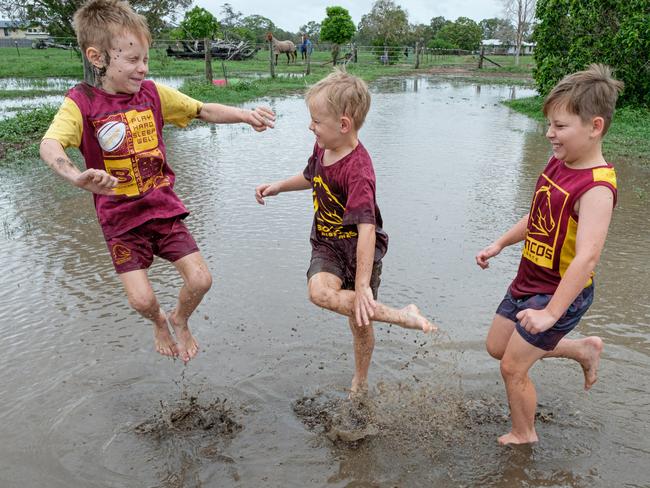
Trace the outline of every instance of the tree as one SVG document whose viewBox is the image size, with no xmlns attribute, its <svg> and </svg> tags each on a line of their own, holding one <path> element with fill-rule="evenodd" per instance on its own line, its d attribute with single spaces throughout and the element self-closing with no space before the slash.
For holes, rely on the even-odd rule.
<svg viewBox="0 0 650 488">
<path fill-rule="evenodd" d="M 320 37 L 321 41 L 332 42 L 332 53 L 333 63 L 335 66 L 340 48 L 340 45 L 350 41 L 355 33 L 355 26 L 347 9 L 338 6 L 326 7 L 326 18 L 322 21 L 321 26 Z"/>
<path fill-rule="evenodd" d="M 300 33 L 305 34 L 315 43 L 318 42 L 321 28 L 321 24 L 314 21 L 309 21 L 308 23 L 300 27 Z"/>
<path fill-rule="evenodd" d="M 405 42 L 409 32 L 408 14 L 392 0 L 376 0 L 370 12 L 362 17 L 358 30 L 361 38 L 380 41 L 376 43 L 384 46 L 401 44 Z"/>
<path fill-rule="evenodd" d="M 536 0 L 503 0 L 505 10 L 506 18 L 510 20 L 515 27 L 515 64 L 519 65 L 519 58 L 522 44 L 530 29 L 535 15 Z"/>
<path fill-rule="evenodd" d="M 466 17 L 460 17 L 454 22 L 443 26 L 439 32 L 437 37 L 457 46 L 460 49 L 471 51 L 477 50 L 480 45 L 482 34 L 482 30 L 476 22 Z"/>
<path fill-rule="evenodd" d="M 45 26 L 50 34 L 55 37 L 74 37 L 75 35 L 72 25 L 72 17 L 75 12 L 86 0 L 3 0 L 0 11 L 9 18 Z M 130 3 L 134 10 L 146 18 L 151 32 L 155 35 L 166 27 L 166 19 L 173 22 L 177 18 L 179 11 L 185 9 L 190 5 L 192 0 L 131 0 Z"/>
<path fill-rule="evenodd" d="M 266 43 L 266 34 L 269 32 L 275 32 L 276 28 L 275 24 L 269 19 L 260 15 L 254 14 L 242 18 L 240 22 L 240 27 L 253 33 L 255 42 L 260 43 Z"/>
<path fill-rule="evenodd" d="M 478 25 L 482 30 L 482 39 L 498 39 L 505 43 L 514 43 L 515 37 L 515 30 L 509 20 L 498 18 L 492 18 L 481 20 Z"/>
<path fill-rule="evenodd" d="M 626 84 L 620 100 L 623 104 L 650 107 L 650 13 L 647 0 L 613 0 L 606 2 L 585 2 L 581 0 L 538 0 L 536 15 L 538 23 L 533 36 L 536 45 L 534 53 L 536 64 L 534 75 L 540 94 L 546 95 L 563 76 L 585 68 L 591 63 L 603 63 L 612 67 L 616 77 Z"/>
<path fill-rule="evenodd" d="M 208 38 L 214 39 L 220 33 L 220 26 L 218 21 L 211 13 L 204 9 L 197 6 L 186 13 L 184 18 L 179 25 L 179 30 L 181 30 L 186 38 L 201 40 Z"/>
<path fill-rule="evenodd" d="M 445 26 L 452 23 L 452 21 L 446 19 L 442 16 L 438 16 L 431 19 L 430 23 L 431 33 L 432 38 L 436 37 L 441 29 Z"/>
</svg>

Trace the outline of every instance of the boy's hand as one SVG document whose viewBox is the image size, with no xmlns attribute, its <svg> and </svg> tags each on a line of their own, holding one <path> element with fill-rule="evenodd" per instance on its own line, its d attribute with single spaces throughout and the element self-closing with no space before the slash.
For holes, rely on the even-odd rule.
<svg viewBox="0 0 650 488">
<path fill-rule="evenodd" d="M 355 291 L 354 308 L 354 314 L 356 322 L 358 326 L 368 326 L 374 315 L 376 307 L 376 305 L 371 288 L 368 286 L 363 286 Z"/>
<path fill-rule="evenodd" d="M 551 328 L 556 323 L 558 319 L 545 309 L 540 310 L 530 309 L 526 309 L 519 312 L 516 316 L 520 323 L 523 329 L 532 334 L 538 334 Z"/>
<path fill-rule="evenodd" d="M 279 189 L 276 183 L 266 183 L 260 185 L 256 187 L 255 192 L 255 197 L 258 203 L 263 205 L 265 204 L 264 197 L 275 196 L 279 193 Z"/>
<path fill-rule="evenodd" d="M 478 265 L 483 269 L 489 268 L 488 260 L 493 257 L 497 255 L 502 251 L 502 247 L 496 244 L 497 243 L 493 243 L 477 253 L 475 258 Z"/>
<path fill-rule="evenodd" d="M 73 181 L 73 184 L 78 187 L 97 194 L 108 195 L 114 195 L 114 188 L 118 185 L 118 180 L 103 170 L 93 169 L 88 169 L 77 175 Z"/>
<path fill-rule="evenodd" d="M 268 128 L 274 128 L 275 114 L 270 108 L 266 107 L 256 107 L 255 109 L 250 111 L 247 118 L 245 122 L 251 125 L 255 131 L 261 132 L 266 130 Z"/>
</svg>

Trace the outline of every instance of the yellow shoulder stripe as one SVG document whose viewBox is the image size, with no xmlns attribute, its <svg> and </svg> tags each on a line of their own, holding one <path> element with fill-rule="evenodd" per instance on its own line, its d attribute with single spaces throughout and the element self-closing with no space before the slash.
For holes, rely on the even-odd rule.
<svg viewBox="0 0 650 488">
<path fill-rule="evenodd" d="M 595 182 L 599 181 L 603 181 L 611 184 L 615 188 L 617 188 L 616 174 L 613 168 L 602 167 L 598 167 L 593 169 L 593 178 Z"/>
</svg>

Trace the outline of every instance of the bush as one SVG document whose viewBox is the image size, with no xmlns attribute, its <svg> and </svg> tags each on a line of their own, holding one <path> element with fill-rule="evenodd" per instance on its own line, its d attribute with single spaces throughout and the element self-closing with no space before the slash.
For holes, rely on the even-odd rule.
<svg viewBox="0 0 650 488">
<path fill-rule="evenodd" d="M 534 76 L 541 94 L 545 96 L 563 76 L 584 69 L 591 63 L 603 63 L 613 67 L 615 77 L 625 82 L 625 88 L 620 100 L 624 104 L 650 107 L 650 15 L 647 0 L 609 0 L 605 2 L 587 2 L 580 0 L 538 0 L 536 16 L 539 21 L 534 33 L 534 39 L 537 44 L 534 53 L 536 64 Z"/>
</svg>

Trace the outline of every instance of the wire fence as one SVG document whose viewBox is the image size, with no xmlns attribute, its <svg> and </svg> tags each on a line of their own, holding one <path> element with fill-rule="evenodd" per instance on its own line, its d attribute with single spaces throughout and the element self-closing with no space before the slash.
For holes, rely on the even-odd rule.
<svg viewBox="0 0 650 488">
<path fill-rule="evenodd" d="M 275 56 L 270 43 L 254 43 L 236 40 L 230 41 L 211 41 L 211 62 L 214 66 L 215 77 L 234 77 L 254 73 L 260 76 L 302 76 L 317 68 L 333 65 L 333 45 L 326 43 L 313 43 L 307 51 L 297 42 L 293 53 L 279 53 Z M 352 43 L 338 46 L 336 64 L 340 64 L 367 67 L 377 66 L 403 68 L 453 67 L 474 68 L 482 66 L 483 53 L 456 49 L 432 49 L 419 45 L 381 46 L 359 45 Z M 205 55 L 204 42 L 191 39 L 182 40 L 166 39 L 156 39 L 151 43 L 150 58 L 162 70 L 174 63 L 178 63 L 188 59 L 204 62 Z M 79 49 L 75 38 L 50 38 L 44 39 L 35 39 L 28 42 L 32 49 L 63 49 L 78 53 Z M 493 51 L 485 48 L 485 54 L 493 55 Z M 27 47 L 26 40 L 22 41 L 21 48 Z M 506 58 L 505 65 L 513 65 Z M 508 57 L 500 55 L 500 59 Z"/>
</svg>

